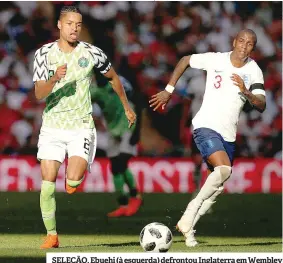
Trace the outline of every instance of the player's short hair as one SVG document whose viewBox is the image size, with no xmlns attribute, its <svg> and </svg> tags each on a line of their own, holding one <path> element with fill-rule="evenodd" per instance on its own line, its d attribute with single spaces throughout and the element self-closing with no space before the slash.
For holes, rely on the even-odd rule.
<svg viewBox="0 0 283 263">
<path fill-rule="evenodd" d="M 69 12 L 73 12 L 76 13 L 81 14 L 80 10 L 75 6 L 68 5 L 70 6 L 63 6 L 61 9 L 59 18 L 60 20 L 62 16 Z"/>
<path fill-rule="evenodd" d="M 255 42 L 254 43 L 254 48 L 256 47 L 257 41 L 257 36 L 255 32 L 253 30 L 249 29 L 244 29 L 239 32 L 238 33 L 236 37 L 237 39 L 239 35 L 243 33 L 247 33 L 251 35 L 252 35 L 252 38 L 253 36 Z"/>
</svg>

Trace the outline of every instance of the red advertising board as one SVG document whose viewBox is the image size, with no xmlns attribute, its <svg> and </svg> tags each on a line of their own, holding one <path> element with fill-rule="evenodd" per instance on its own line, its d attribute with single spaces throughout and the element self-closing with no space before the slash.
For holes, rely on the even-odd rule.
<svg viewBox="0 0 283 263">
<path fill-rule="evenodd" d="M 185 193 L 194 191 L 195 187 L 193 180 L 194 163 L 189 159 L 183 159 L 139 158 L 131 159 L 130 167 L 137 179 L 139 187 L 142 192 L 165 192 L 169 193 L 176 192 Z M 233 172 L 230 178 L 225 184 L 225 191 L 228 193 L 282 193 L 282 161 L 262 158 L 256 159 L 246 159 L 242 158 L 235 161 L 233 168 Z M 30 191 L 40 191 L 41 180 L 40 166 L 34 157 L 10 157 L 0 156 L 0 191 L 17 191 L 21 192 Z M 96 159 L 92 166 L 91 173 L 87 174 L 84 181 L 78 190 L 85 192 L 113 192 L 113 188 L 112 175 L 109 169 L 109 163 L 107 159 Z M 57 191 L 64 191 L 65 171 L 65 164 L 62 164 L 59 171 L 56 185 Z M 206 168 L 203 164 L 203 180 L 205 180 L 206 174 Z"/>
</svg>

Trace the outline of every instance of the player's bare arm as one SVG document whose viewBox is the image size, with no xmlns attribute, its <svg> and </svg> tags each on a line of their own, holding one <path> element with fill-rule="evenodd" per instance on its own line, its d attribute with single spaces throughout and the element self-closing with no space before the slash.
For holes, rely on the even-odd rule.
<svg viewBox="0 0 283 263">
<path fill-rule="evenodd" d="M 190 57 L 192 56 L 185 56 L 183 57 L 182 57 L 176 66 L 172 74 L 168 84 L 172 86 L 175 86 L 177 82 L 187 68 L 189 67 L 190 63 Z"/>
<path fill-rule="evenodd" d="M 35 84 L 35 95 L 38 100 L 40 100 L 46 98 L 52 91 L 55 85 L 60 79 L 65 77 L 67 69 L 67 64 L 65 64 L 63 65 L 58 67 L 54 75 L 47 81 L 42 80 L 40 81 L 36 81 Z"/>
<path fill-rule="evenodd" d="M 155 111 L 162 106 L 162 109 L 164 109 L 170 99 L 175 86 L 177 82 L 187 68 L 189 67 L 190 63 L 190 56 L 185 56 L 181 58 L 181 59 L 178 63 L 173 72 L 170 79 L 168 84 L 165 90 L 158 93 L 152 96 L 150 102 L 149 100 L 150 106 L 151 108 L 152 106 L 154 111 Z"/>
<path fill-rule="evenodd" d="M 246 88 L 244 82 L 240 76 L 236 74 L 232 74 L 231 79 L 233 82 L 234 80 L 234 85 L 238 86 L 240 90 L 242 95 L 248 100 L 250 104 L 256 108 L 259 112 L 263 112 L 265 110 L 266 106 L 266 100 L 264 95 L 258 94 L 257 95 L 253 94 L 248 90 Z"/>
<path fill-rule="evenodd" d="M 124 108 L 126 117 L 127 117 L 129 124 L 129 128 L 135 123 L 136 119 L 136 115 L 135 113 L 132 109 L 129 103 L 122 84 L 119 78 L 119 77 L 113 68 L 111 67 L 110 69 L 104 76 L 108 78 L 111 85 L 119 97 Z"/>
</svg>

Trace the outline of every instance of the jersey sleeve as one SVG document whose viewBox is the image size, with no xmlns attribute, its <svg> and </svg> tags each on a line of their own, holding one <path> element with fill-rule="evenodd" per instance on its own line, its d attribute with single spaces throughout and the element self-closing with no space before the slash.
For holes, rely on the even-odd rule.
<svg viewBox="0 0 283 263">
<path fill-rule="evenodd" d="M 107 57 L 107 55 L 99 48 L 95 46 L 91 45 L 89 51 L 94 61 L 94 67 L 100 71 L 100 73 L 104 74 L 108 72 L 110 70 L 111 66 L 111 64 Z"/>
<path fill-rule="evenodd" d="M 42 47 L 35 52 L 33 68 L 33 82 L 34 82 L 42 80 L 48 81 L 48 76 L 47 59 L 47 54 L 48 52 L 44 50 L 44 47 Z"/>
<path fill-rule="evenodd" d="M 263 95 L 265 96 L 264 81 L 262 70 L 259 68 L 257 64 L 256 63 L 255 70 L 253 75 L 253 79 L 251 84 L 250 91 L 255 95 Z"/>
<path fill-rule="evenodd" d="M 208 53 L 196 54 L 191 55 L 190 60 L 190 66 L 193 68 L 207 70 L 213 67 L 218 59 L 218 54 L 220 53 L 209 52 Z"/>
</svg>

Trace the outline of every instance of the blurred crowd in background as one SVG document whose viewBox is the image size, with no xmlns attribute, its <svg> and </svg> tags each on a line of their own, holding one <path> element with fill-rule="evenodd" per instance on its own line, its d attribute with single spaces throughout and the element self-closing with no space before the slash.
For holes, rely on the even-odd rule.
<svg viewBox="0 0 283 263">
<path fill-rule="evenodd" d="M 141 139 L 139 145 L 139 156 L 191 156 L 191 119 L 195 115 L 201 104 L 205 86 L 205 71 L 191 69 L 187 70 L 178 82 L 175 93 L 165 111 L 153 112 L 148 105 L 148 98 L 165 87 L 174 68 L 181 57 L 195 53 L 214 52 L 226 52 L 231 50 L 233 38 L 240 29 L 249 28 L 256 32 L 258 40 L 257 48 L 253 55 L 264 74 L 267 105 L 266 111 L 262 114 L 254 110 L 245 111 L 241 114 L 237 137 L 237 149 L 236 156 L 282 158 L 282 2 L 197 2 L 193 1 L 173 2 L 102 2 L 98 1 L 88 2 L 41 2 L 14 2 L 1 2 L 0 21 L 0 153 L 13 155 L 22 154 L 36 154 L 38 136 L 41 124 L 41 116 L 44 106 L 44 101 L 37 101 L 34 96 L 34 87 L 32 79 L 34 52 L 44 44 L 59 39 L 57 24 L 60 10 L 63 5 L 77 5 L 82 12 L 84 25 L 81 40 L 94 44 L 105 51 L 117 72 L 129 80 L 144 103 L 144 108 L 141 129 Z M 98 126 L 100 133 L 104 132 L 103 127 Z"/>
</svg>

